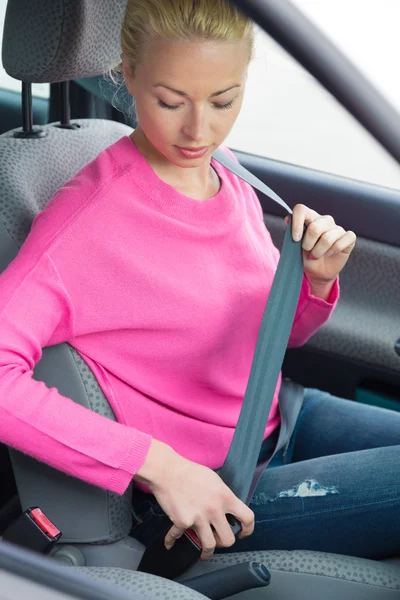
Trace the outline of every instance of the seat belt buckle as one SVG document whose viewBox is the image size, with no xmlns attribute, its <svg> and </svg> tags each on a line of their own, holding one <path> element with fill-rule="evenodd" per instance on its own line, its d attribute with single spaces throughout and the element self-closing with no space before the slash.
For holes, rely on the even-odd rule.
<svg viewBox="0 0 400 600">
<path fill-rule="evenodd" d="M 232 515 L 231 514 L 227 514 L 226 516 L 227 520 L 231 527 L 231 529 L 235 537 L 242 531 L 242 527 L 241 522 Z"/>
<path fill-rule="evenodd" d="M 191 529 L 186 530 L 181 537 L 177 539 L 173 547 L 168 551 L 165 546 L 165 536 L 172 524 L 170 522 L 170 526 L 159 535 L 146 549 L 137 570 L 169 579 L 173 580 L 177 578 L 187 571 L 199 561 L 201 556 L 202 550 L 201 542 L 195 532 Z M 227 514 L 227 519 L 235 536 L 242 530 L 241 524 L 233 515 Z"/>
<path fill-rule="evenodd" d="M 165 546 L 165 537 L 167 532 L 173 523 L 159 535 L 146 549 L 137 570 L 169 579 L 174 580 L 195 565 L 200 559 L 202 549 L 200 541 L 195 532 L 190 529 L 185 531 L 170 550 L 167 550 Z"/>
<path fill-rule="evenodd" d="M 28 509 L 21 515 L 7 528 L 2 537 L 3 540 L 41 553 L 47 554 L 59 540 L 63 534 L 38 507 L 33 507 Z"/>
</svg>

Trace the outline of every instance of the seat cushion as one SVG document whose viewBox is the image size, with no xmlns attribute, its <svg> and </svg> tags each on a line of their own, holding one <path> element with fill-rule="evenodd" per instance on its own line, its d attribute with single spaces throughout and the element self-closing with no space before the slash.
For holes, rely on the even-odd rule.
<svg viewBox="0 0 400 600">
<path fill-rule="evenodd" d="M 73 569 L 95 580 L 106 580 L 130 591 L 142 594 L 150 599 L 165 600 L 205 600 L 205 596 L 178 583 L 144 573 L 120 568 L 98 567 L 80 567 Z"/>
<path fill-rule="evenodd" d="M 389 563 L 336 554 L 311 551 L 296 550 L 290 551 L 277 550 L 273 551 L 264 551 L 218 554 L 211 558 L 210 563 L 221 568 L 241 562 L 253 561 L 263 563 L 270 569 L 294 573 L 303 573 L 339 579 L 355 583 L 359 583 L 397 590 L 400 598 L 400 568 L 396 565 Z"/>
<path fill-rule="evenodd" d="M 400 599 L 400 569 L 397 565 L 354 557 L 319 552 L 298 550 L 288 551 L 277 550 L 219 554 L 213 556 L 208 563 L 198 563 L 190 573 L 191 577 L 211 569 L 220 569 L 241 562 L 252 561 L 264 563 L 271 572 L 271 583 L 267 592 L 255 591 L 238 595 L 238 599 L 245 600 L 252 598 L 268 598 L 268 600 L 312 600 L 329 599 L 354 600 L 358 599 L 369 600 Z"/>
<path fill-rule="evenodd" d="M 261 551 L 253 552 L 218 554 L 208 561 L 199 563 L 182 579 L 243 562 L 252 561 L 264 563 L 271 572 L 271 582 L 270 587 L 252 590 L 238 594 L 234 598 L 238 600 L 260 600 L 264 598 L 270 600 L 335 600 L 360 600 L 395 600 L 400 598 L 400 568 L 393 564 L 339 555 L 308 551 Z M 126 589 L 139 592 L 152 598 L 194 600 L 203 596 L 176 583 L 142 573 L 116 568 L 91 567 L 77 569 L 93 579 L 107 579 Z"/>
</svg>

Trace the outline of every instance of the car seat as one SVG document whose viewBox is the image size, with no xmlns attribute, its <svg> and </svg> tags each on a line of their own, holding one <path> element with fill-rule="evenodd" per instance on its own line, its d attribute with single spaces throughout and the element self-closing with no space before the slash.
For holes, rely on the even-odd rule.
<svg viewBox="0 0 400 600">
<path fill-rule="evenodd" d="M 131 487 L 122 497 L 65 475 L 14 450 L 9 450 L 22 509 L 38 505 L 63 532 L 62 542 L 55 548 L 54 557 L 85 572 L 89 577 L 110 579 L 132 590 L 145 591 L 147 596 L 191 598 L 194 592 L 184 587 L 135 571 L 144 547 L 129 535 L 132 523 L 131 508 Z M 101 75 L 120 60 L 119 32 L 126 0 L 8 0 L 3 40 L 3 64 L 9 75 L 25 83 L 24 100 L 29 102 L 29 82 L 54 83 Z M 81 168 L 100 153 L 103 149 L 131 131 L 126 125 L 107 120 L 87 119 L 74 121 L 73 127 L 60 127 L 55 124 L 46 125 L 37 130 L 15 136 L 16 130 L 0 135 L 0 272 L 15 257 L 28 232 L 34 216 L 44 208 L 55 192 Z M 344 600 L 360 597 L 383 600 L 400 597 L 400 568 L 393 564 L 307 551 L 271 551 L 215 555 L 208 563 L 200 563 L 184 577 L 192 576 L 223 568 L 227 565 L 253 560 L 265 563 L 272 573 L 272 583 L 268 588 L 248 591 L 235 596 L 241 600 L 256 598 L 313 600 L 320 597 L 331 598 L 340 594 Z M 111 419 L 115 417 L 95 378 L 80 356 L 67 344 L 44 349 L 42 358 L 35 368 L 34 376 L 73 400 Z"/>
</svg>

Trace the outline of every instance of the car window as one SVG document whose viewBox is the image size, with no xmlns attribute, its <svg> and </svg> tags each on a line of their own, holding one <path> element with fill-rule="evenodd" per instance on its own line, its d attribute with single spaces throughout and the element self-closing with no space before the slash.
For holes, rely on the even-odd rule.
<svg viewBox="0 0 400 600">
<path fill-rule="evenodd" d="M 6 90 L 21 93 L 21 82 L 9 76 L 0 63 L 0 90 Z M 32 94 L 39 97 L 48 98 L 50 94 L 50 88 L 49 84 L 33 84 L 32 89 Z M 0 49 L 2 45 L 3 31 L 7 0 L 0 0 Z"/>
<path fill-rule="evenodd" d="M 400 2 L 396 0 L 380 0 L 379 5 L 376 0 L 306 0 L 290 0 L 346 55 L 400 112 L 400 79 L 397 75 L 397 66 L 400 49 L 400 37 L 398 33 L 398 25 L 400 21 Z"/>
<path fill-rule="evenodd" d="M 400 189 L 400 166 L 346 110 L 309 74 L 270 38 L 262 31 L 256 30 L 256 55 L 249 68 L 247 87 L 242 111 L 227 141 L 231 148 L 298 165 L 393 188 Z M 313 0 L 297 0 L 298 4 L 308 4 L 312 14 Z M 345 0 L 350 5 L 359 0 Z M 330 4 L 333 0 L 323 0 Z"/>
</svg>

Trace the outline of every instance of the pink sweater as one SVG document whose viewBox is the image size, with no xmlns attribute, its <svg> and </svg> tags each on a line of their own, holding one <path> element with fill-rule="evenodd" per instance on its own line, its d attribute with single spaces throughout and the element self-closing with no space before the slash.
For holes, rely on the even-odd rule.
<svg viewBox="0 0 400 600">
<path fill-rule="evenodd" d="M 187 458 L 215 469 L 221 465 L 229 447 L 245 391 L 258 330 L 279 256 L 263 223 L 262 209 L 252 188 L 213 161 L 222 184 L 219 193 L 206 201 L 187 198 L 158 178 L 128 136 L 109 147 L 59 190 L 46 209 L 36 218 L 31 232 L 15 260 L 0 277 L 0 441 L 87 482 L 122 494 L 145 460 L 152 437 L 165 442 Z M 118 422 L 113 422 L 79 405 L 32 378 L 32 370 L 41 356 L 41 348 L 68 341 L 90 365 L 113 409 Z M 305 278 L 289 345 L 300 346 L 329 318 L 339 294 L 336 282 L 328 302 L 311 296 Z M 265 436 L 279 424 L 277 399 L 279 381 Z"/>
</svg>

